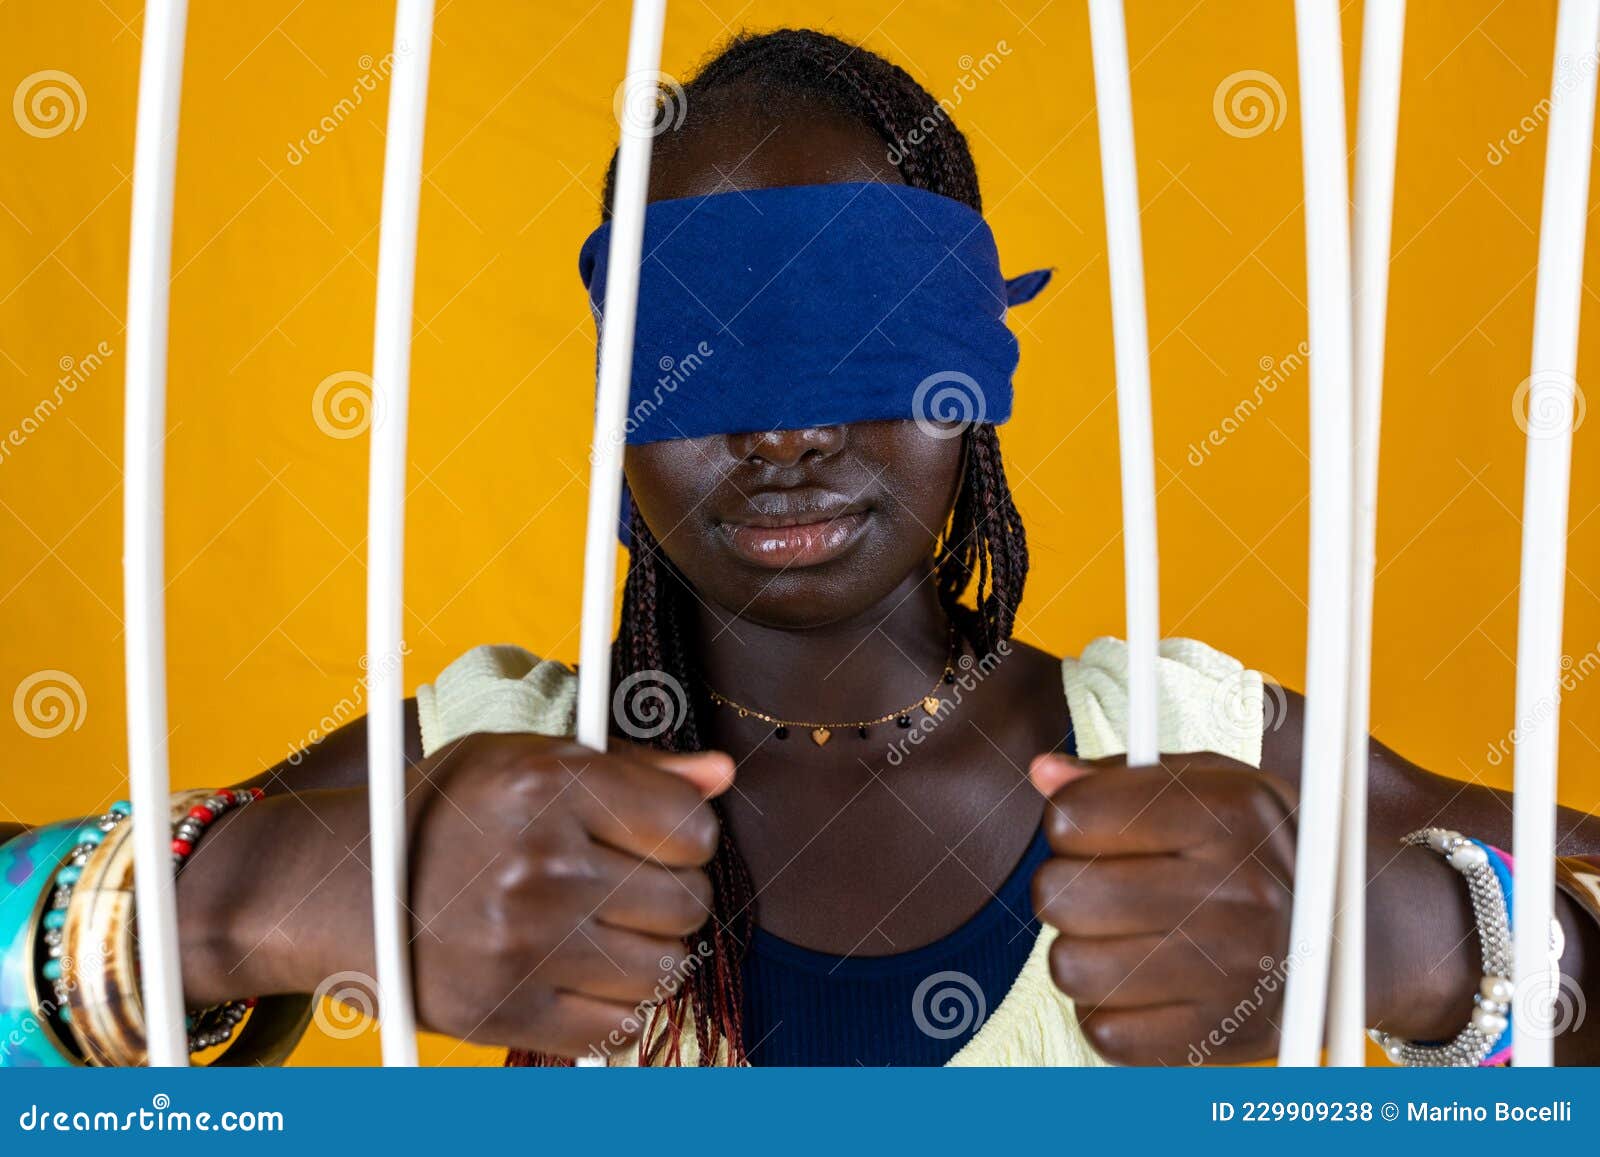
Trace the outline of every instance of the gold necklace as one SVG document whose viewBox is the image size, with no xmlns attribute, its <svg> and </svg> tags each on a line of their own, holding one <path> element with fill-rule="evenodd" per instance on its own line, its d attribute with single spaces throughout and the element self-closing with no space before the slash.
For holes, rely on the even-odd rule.
<svg viewBox="0 0 1600 1157">
<path fill-rule="evenodd" d="M 739 703 L 711 688 L 706 689 L 712 704 L 735 710 L 740 718 L 754 718 L 772 725 L 774 737 L 781 740 L 787 739 L 791 728 L 804 728 L 809 730 L 812 741 L 819 746 L 825 745 L 837 730 L 855 728 L 862 739 L 868 738 L 871 727 L 893 721 L 902 729 L 910 729 L 912 722 L 912 713 L 919 708 L 929 716 L 935 716 L 947 705 L 938 695 L 941 686 L 954 684 L 958 637 L 952 624 L 946 661 L 941 675 L 926 694 L 913 703 L 872 719 L 840 722 L 820 722 L 782 719 Z"/>
</svg>

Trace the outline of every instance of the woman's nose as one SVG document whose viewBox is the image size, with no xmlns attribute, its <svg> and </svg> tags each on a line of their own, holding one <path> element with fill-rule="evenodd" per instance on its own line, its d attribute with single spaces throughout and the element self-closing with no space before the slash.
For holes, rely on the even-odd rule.
<svg viewBox="0 0 1600 1157">
<path fill-rule="evenodd" d="M 810 457 L 820 459 L 830 457 L 843 448 L 847 439 L 845 427 L 840 425 L 728 435 L 730 451 L 742 461 L 781 467 L 795 466 Z"/>
</svg>

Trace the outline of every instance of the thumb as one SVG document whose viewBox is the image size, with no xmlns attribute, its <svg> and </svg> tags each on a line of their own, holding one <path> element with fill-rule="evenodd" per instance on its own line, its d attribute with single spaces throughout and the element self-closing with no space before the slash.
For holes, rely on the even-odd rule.
<svg viewBox="0 0 1600 1157">
<path fill-rule="evenodd" d="M 709 799 L 720 795 L 732 786 L 735 776 L 735 763 L 728 754 L 717 751 L 678 753 L 650 750 L 647 757 L 654 766 L 677 775 L 691 782 Z"/>
<path fill-rule="evenodd" d="M 1036 789 L 1048 799 L 1069 783 L 1092 773 L 1094 767 L 1070 756 L 1058 753 L 1048 753 L 1036 757 L 1030 764 L 1029 777 Z"/>
</svg>

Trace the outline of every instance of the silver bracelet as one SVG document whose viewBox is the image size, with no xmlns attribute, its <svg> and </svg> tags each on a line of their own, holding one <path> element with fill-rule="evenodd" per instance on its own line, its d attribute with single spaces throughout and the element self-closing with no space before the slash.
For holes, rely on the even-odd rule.
<svg viewBox="0 0 1600 1157">
<path fill-rule="evenodd" d="M 1512 942 L 1505 896 L 1485 850 L 1457 832 L 1438 828 L 1427 828 L 1409 834 L 1400 842 L 1408 846 L 1428 846 L 1441 855 L 1464 877 L 1468 887 L 1481 947 L 1483 974 L 1470 1022 L 1451 1040 L 1442 1044 L 1420 1044 L 1374 1029 L 1368 1033 L 1394 1063 L 1410 1067 L 1477 1067 L 1487 1058 L 1508 1025 L 1514 987 L 1512 979 Z"/>
</svg>

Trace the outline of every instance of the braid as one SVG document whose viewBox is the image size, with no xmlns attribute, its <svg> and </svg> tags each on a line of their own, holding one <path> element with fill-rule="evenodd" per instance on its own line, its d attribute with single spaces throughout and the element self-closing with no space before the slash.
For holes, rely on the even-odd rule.
<svg viewBox="0 0 1600 1157">
<path fill-rule="evenodd" d="M 975 594 L 977 612 L 966 633 L 979 652 L 986 655 L 1011 636 L 1028 569 L 1028 554 L 1025 530 L 1008 485 L 1001 456 L 997 431 L 992 424 L 974 426 L 966 433 L 966 458 L 961 488 L 934 562 L 934 578 L 941 603 L 958 622 L 964 617 L 959 598 L 976 579 Z"/>
<path fill-rule="evenodd" d="M 933 97 L 902 69 L 868 50 L 814 30 L 785 29 L 737 36 L 683 88 L 689 116 L 678 130 L 655 141 L 658 154 L 678 150 L 695 131 L 714 131 L 718 115 L 786 105 L 821 107 L 860 121 L 881 136 L 907 184 L 956 199 L 981 212 L 977 173 L 967 142 Z M 1011 636 L 1029 565 L 1025 533 L 1006 480 L 996 428 L 984 423 L 964 434 L 964 463 L 959 494 L 933 560 L 933 577 L 940 602 L 967 640 L 984 655 Z M 692 1030 L 701 1063 L 744 1063 L 742 964 L 756 922 L 751 877 L 723 822 L 720 844 L 708 870 L 713 892 L 713 913 L 706 926 L 687 941 L 690 964 L 683 988 L 651 1011 L 639 1047 L 640 1063 L 679 1064 L 685 1033 Z M 612 684 L 640 672 L 658 672 L 684 689 L 685 713 L 654 745 L 674 752 L 703 750 L 698 720 L 709 708 L 689 637 L 694 611 L 686 580 L 669 562 L 635 506 L 631 522 L 632 543 L 619 629 L 612 651 Z M 556 1059 L 515 1049 L 506 1058 L 509 1065 L 563 1063 Z M 609 217 L 617 162 L 614 154 L 605 181 L 602 216 Z M 960 598 L 975 583 L 976 610 L 961 605 Z"/>
</svg>

